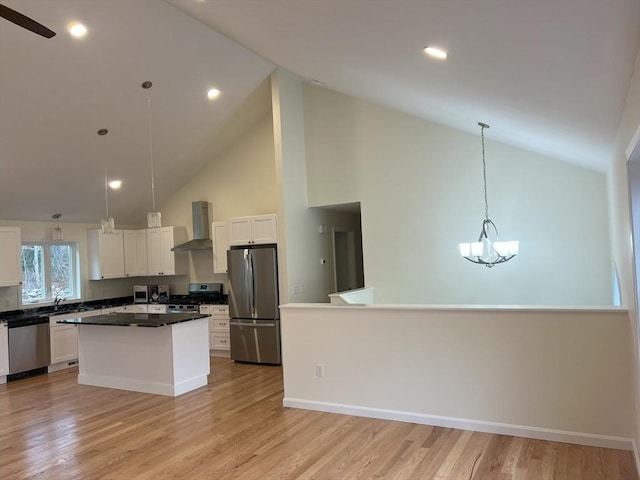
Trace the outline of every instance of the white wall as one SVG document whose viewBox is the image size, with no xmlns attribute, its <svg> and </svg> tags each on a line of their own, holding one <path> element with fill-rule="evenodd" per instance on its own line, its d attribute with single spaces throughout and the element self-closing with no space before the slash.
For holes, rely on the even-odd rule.
<svg viewBox="0 0 640 480">
<path fill-rule="evenodd" d="M 280 289 L 280 303 L 297 302 L 329 302 L 328 294 L 335 291 L 333 256 L 332 227 L 350 227 L 360 234 L 359 216 L 338 212 L 308 208 L 307 191 L 307 174 L 305 160 L 304 116 L 303 111 L 303 81 L 284 70 L 278 70 L 272 74 L 275 154 L 278 197 L 279 231 Z M 323 234 L 318 231 L 318 225 L 325 225 L 328 231 Z"/>
<path fill-rule="evenodd" d="M 501 128 L 496 124 L 485 132 L 490 216 L 500 229 L 501 239 L 519 239 L 521 254 L 509 263 L 489 269 L 472 264 L 458 256 L 458 242 L 477 240 L 484 215 L 480 138 L 322 88 L 305 84 L 304 94 L 306 155 L 308 178 L 309 204 L 313 206 L 361 201 L 365 284 L 376 289 L 376 301 L 382 303 L 574 305 L 610 305 L 612 301 L 605 175 L 491 141 L 491 130 Z"/>
<path fill-rule="evenodd" d="M 632 423 L 631 388 L 629 384 L 631 348 L 628 341 L 629 329 L 625 310 L 493 309 L 432 308 L 421 306 L 327 306 L 294 304 L 282 307 L 282 347 L 284 371 L 284 405 L 422 423 L 620 448 L 631 449 Z M 316 377 L 316 364 L 324 365 L 324 377 Z"/>
<path fill-rule="evenodd" d="M 270 113 L 248 130 L 224 151 L 214 159 L 185 185 L 174 193 L 168 202 L 160 206 L 163 225 L 178 225 L 187 227 L 189 239 L 193 238 L 192 201 L 209 201 L 210 221 L 225 221 L 231 217 L 275 213 L 277 209 L 272 119 Z M 225 274 L 213 274 L 212 251 L 197 251 L 180 254 L 188 256 L 190 272 L 188 277 L 171 277 L 172 290 L 178 293 L 187 293 L 188 282 L 226 282 L 227 278 Z"/>
<path fill-rule="evenodd" d="M 633 136 L 640 126 L 640 51 L 636 59 L 634 72 L 617 134 L 614 151 L 607 176 L 611 240 L 613 256 L 619 274 L 623 306 L 627 306 L 629 310 L 629 322 L 631 326 L 631 333 L 628 341 L 633 343 L 632 373 L 628 381 L 634 386 L 635 400 L 635 437 L 636 445 L 640 445 L 640 355 L 638 343 L 638 317 L 636 291 L 634 285 L 633 263 L 634 257 L 631 240 L 631 231 L 629 195 L 626 151 L 629 146 Z M 636 452 L 637 462 L 640 462 L 640 455 Z M 635 252 L 636 258 L 640 257 L 640 252 Z"/>
</svg>

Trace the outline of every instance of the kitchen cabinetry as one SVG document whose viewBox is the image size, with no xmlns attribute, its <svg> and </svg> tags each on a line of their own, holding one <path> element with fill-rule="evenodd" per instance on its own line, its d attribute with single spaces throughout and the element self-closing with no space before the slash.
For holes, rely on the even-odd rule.
<svg viewBox="0 0 640 480">
<path fill-rule="evenodd" d="M 162 304 L 148 304 L 147 307 L 147 312 L 151 314 L 165 314 L 166 312 L 166 305 Z"/>
<path fill-rule="evenodd" d="M 0 287 L 18 285 L 22 284 L 20 263 L 21 251 L 21 230 L 17 227 L 0 227 Z"/>
<path fill-rule="evenodd" d="M 0 323 L 0 383 L 6 383 L 6 377 L 9 373 L 9 365 L 8 342 L 8 328 L 6 323 Z"/>
<path fill-rule="evenodd" d="M 147 230 L 124 230 L 124 268 L 126 277 L 139 276 L 146 276 L 148 271 L 147 262 Z"/>
<path fill-rule="evenodd" d="M 210 315 L 209 322 L 209 346 L 211 356 L 220 357 L 230 357 L 229 316 L 229 310 L 228 305 L 200 305 L 200 313 Z"/>
<path fill-rule="evenodd" d="M 227 273 L 227 252 L 229 245 L 227 235 L 227 222 L 212 222 L 213 248 L 213 269 L 214 273 Z"/>
<path fill-rule="evenodd" d="M 183 227 L 162 227 L 158 228 L 147 229 L 147 245 L 148 275 L 181 275 L 187 273 L 187 268 L 186 257 L 180 254 L 176 254 L 170 250 L 176 245 L 186 242 L 187 238 L 186 229 Z"/>
<path fill-rule="evenodd" d="M 277 215 L 273 214 L 264 215 L 241 217 L 232 218 L 228 219 L 228 242 L 230 246 L 234 245 L 263 244 L 277 243 Z"/>
<path fill-rule="evenodd" d="M 73 366 L 77 364 L 78 354 L 78 334 L 76 325 L 62 324 L 58 324 L 57 321 L 70 318 L 95 316 L 101 314 L 101 309 L 82 312 L 76 312 L 50 316 L 49 318 L 50 336 L 50 347 L 51 357 L 49 371 L 54 371 Z"/>
<path fill-rule="evenodd" d="M 120 313 L 148 313 L 148 304 L 131 304 L 129 305 L 125 305 L 118 307 L 116 307 L 115 312 Z"/>
<path fill-rule="evenodd" d="M 112 233 L 105 234 L 100 229 L 93 229 L 87 231 L 87 248 L 89 264 L 89 280 L 96 280 L 116 278 L 121 278 L 125 276 L 124 247 L 124 235 L 122 230 L 117 230 Z"/>
</svg>

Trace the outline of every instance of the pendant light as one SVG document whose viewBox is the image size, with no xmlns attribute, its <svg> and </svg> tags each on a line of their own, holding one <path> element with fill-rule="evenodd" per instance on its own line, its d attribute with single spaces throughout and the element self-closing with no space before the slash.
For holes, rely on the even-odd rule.
<svg viewBox="0 0 640 480">
<path fill-rule="evenodd" d="M 107 165 L 107 160 L 105 155 L 104 168 L 104 175 L 105 197 L 105 218 L 100 219 L 102 233 L 107 234 L 114 233 L 115 225 L 114 218 L 109 216 L 108 195 L 108 188 Z M 108 134 L 108 130 L 106 128 L 102 128 L 97 132 L 99 136 L 105 136 Z"/>
<path fill-rule="evenodd" d="M 56 220 L 58 222 L 57 226 L 53 229 L 52 234 L 52 240 L 57 241 L 62 241 L 64 237 L 63 236 L 63 231 L 60 225 L 59 224 L 59 220 L 62 216 L 61 213 L 56 213 L 52 215 L 52 219 Z"/>
<path fill-rule="evenodd" d="M 161 227 L 161 212 L 156 211 L 155 198 L 154 164 L 153 159 L 152 123 L 151 110 L 151 99 L 150 90 L 152 86 L 152 81 L 146 81 L 141 84 L 143 89 L 147 90 L 148 94 L 147 99 L 148 132 L 149 140 L 150 169 L 151 177 L 152 210 L 153 211 L 147 213 L 147 220 L 148 228 L 156 228 Z"/>
<path fill-rule="evenodd" d="M 485 217 L 483 221 L 479 237 L 477 242 L 465 243 L 459 243 L 460 254 L 469 261 L 491 268 L 495 265 L 509 261 L 519 252 L 519 241 L 498 241 L 498 231 L 494 222 L 489 218 L 485 153 L 484 136 L 484 129 L 490 126 L 480 122 L 478 124 L 481 128 L 483 173 L 484 187 L 485 213 Z"/>
</svg>

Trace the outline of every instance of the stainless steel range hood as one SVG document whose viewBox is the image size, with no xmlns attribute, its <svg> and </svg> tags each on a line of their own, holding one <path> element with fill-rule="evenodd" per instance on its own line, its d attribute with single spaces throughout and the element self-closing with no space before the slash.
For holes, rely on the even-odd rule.
<svg viewBox="0 0 640 480">
<path fill-rule="evenodd" d="M 185 243 L 176 246 L 172 248 L 172 251 L 177 252 L 183 252 L 203 250 L 208 250 L 212 249 L 212 241 L 210 238 L 209 222 L 208 207 L 208 202 L 202 201 L 192 202 L 193 228 L 193 239 Z"/>
</svg>

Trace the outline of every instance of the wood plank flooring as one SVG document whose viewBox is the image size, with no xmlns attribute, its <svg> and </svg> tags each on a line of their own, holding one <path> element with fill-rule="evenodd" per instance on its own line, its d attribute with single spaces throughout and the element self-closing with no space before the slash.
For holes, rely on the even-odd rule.
<svg viewBox="0 0 640 480">
<path fill-rule="evenodd" d="M 515 479 L 638 480 L 631 452 L 580 446 L 397 422 L 283 408 L 282 368 L 237 364 L 225 359 L 212 359 L 212 370 L 208 386 L 175 398 L 78 385 L 76 368 L 0 386 L 0 478 L 4 480 L 25 479 L 69 480 L 160 479 L 262 480 L 267 479 L 419 479 L 456 480 Z"/>
</svg>

